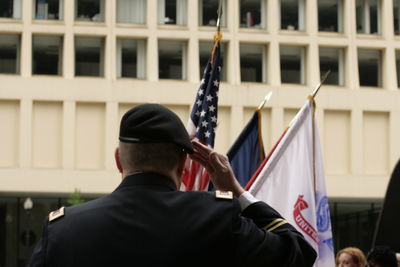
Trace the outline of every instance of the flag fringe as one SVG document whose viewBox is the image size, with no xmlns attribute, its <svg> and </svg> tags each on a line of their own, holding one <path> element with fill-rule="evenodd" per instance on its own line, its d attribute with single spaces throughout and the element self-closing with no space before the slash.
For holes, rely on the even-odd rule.
<svg viewBox="0 0 400 267">
<path fill-rule="evenodd" d="M 214 59 L 217 47 L 218 47 L 219 43 L 222 38 L 222 34 L 219 32 L 214 35 L 214 44 L 211 57 L 211 64 L 214 69 L 214 65 L 215 61 Z"/>
</svg>

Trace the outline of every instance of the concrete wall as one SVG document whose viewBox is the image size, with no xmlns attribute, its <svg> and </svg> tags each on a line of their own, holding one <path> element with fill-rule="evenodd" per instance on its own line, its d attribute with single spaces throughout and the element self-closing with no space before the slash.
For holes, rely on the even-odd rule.
<svg viewBox="0 0 400 267">
<path fill-rule="evenodd" d="M 186 123 L 199 83 L 199 41 L 212 40 L 215 28 L 198 26 L 198 3 L 194 0 L 188 0 L 188 26 L 157 25 L 157 18 L 154 14 L 157 9 L 157 0 L 147 0 L 147 25 L 116 25 L 114 0 L 106 0 L 106 19 L 105 23 L 75 22 L 73 18 L 73 1 L 65 1 L 65 21 L 42 21 L 32 20 L 31 0 L 24 0 L 23 5 L 22 20 L 0 19 L 0 33 L 17 33 L 22 35 L 21 60 L 21 70 L 19 75 L 0 75 L 0 192 L 23 192 L 54 193 L 71 192 L 77 187 L 84 193 L 105 193 L 114 189 L 121 181 L 114 165 L 113 155 L 117 142 L 119 121 L 125 111 L 132 106 L 145 102 L 162 103 L 174 110 Z M 392 2 L 388 0 L 382 2 L 382 35 L 361 35 L 356 33 L 355 18 L 355 0 L 344 0 L 344 33 L 318 33 L 317 20 L 317 0 L 306 1 L 306 32 L 279 30 L 279 5 L 277 0 L 269 0 L 267 6 L 267 29 L 238 29 L 239 5 L 237 0 L 229 0 L 227 9 L 228 27 L 222 29 L 223 41 L 227 43 L 227 82 L 222 82 L 220 87 L 219 114 L 219 124 L 215 148 L 221 152 L 226 152 L 266 93 L 273 90 L 273 97 L 263 111 L 263 137 L 267 152 L 271 148 L 318 82 L 320 76 L 318 50 L 320 46 L 345 48 L 345 86 L 323 86 L 317 97 L 317 118 L 321 140 L 324 152 L 328 194 L 332 197 L 359 198 L 383 198 L 391 171 L 400 156 L 400 94 L 397 84 L 395 51 L 400 48 L 400 38 L 393 34 L 393 21 Z M 63 36 L 63 76 L 54 77 L 31 74 L 32 34 L 46 34 Z M 74 77 L 74 36 L 99 36 L 105 38 L 105 69 L 103 78 Z M 147 39 L 146 79 L 118 79 L 116 73 L 116 41 L 118 37 Z M 161 40 L 184 40 L 187 44 L 187 81 L 158 80 L 158 59 L 157 42 Z M 240 78 L 239 43 L 264 44 L 267 49 L 267 83 L 241 83 Z M 279 45 L 300 45 L 306 48 L 306 85 L 281 84 L 280 77 Z M 378 88 L 359 86 L 357 48 L 372 48 L 382 50 L 383 86 Z"/>
</svg>

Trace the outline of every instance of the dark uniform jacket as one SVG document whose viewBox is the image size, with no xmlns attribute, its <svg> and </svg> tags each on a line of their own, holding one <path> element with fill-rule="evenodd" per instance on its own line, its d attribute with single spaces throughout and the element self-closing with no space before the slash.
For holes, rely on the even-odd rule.
<svg viewBox="0 0 400 267">
<path fill-rule="evenodd" d="M 43 236 L 32 256 L 30 266 L 43 266 L 50 267 L 67 266 L 71 267 L 90 266 L 250 266 L 312 266 L 316 256 L 315 252 L 300 234 L 290 224 L 286 223 L 278 213 L 264 202 L 253 203 L 242 212 L 238 200 L 217 198 L 215 193 L 205 192 L 178 192 L 175 185 L 169 178 L 154 173 L 141 173 L 126 177 L 115 191 L 108 195 L 86 203 L 68 208 L 57 218 L 50 221 L 46 219 L 43 230 Z"/>
</svg>

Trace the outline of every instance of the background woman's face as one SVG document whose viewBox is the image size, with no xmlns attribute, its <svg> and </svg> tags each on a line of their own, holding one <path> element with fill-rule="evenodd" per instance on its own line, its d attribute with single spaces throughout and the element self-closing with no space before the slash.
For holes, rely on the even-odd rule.
<svg viewBox="0 0 400 267">
<path fill-rule="evenodd" d="M 352 258 L 352 256 L 347 253 L 343 253 L 341 254 L 340 255 L 338 259 L 337 266 L 338 267 L 357 267 L 357 266 L 354 262 Z"/>
</svg>

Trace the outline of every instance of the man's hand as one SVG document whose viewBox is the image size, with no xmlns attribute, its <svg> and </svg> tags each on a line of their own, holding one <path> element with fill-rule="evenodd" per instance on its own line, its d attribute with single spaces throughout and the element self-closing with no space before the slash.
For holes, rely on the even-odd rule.
<svg viewBox="0 0 400 267">
<path fill-rule="evenodd" d="M 227 157 L 214 151 L 214 150 L 204 145 L 197 141 L 191 141 L 196 153 L 190 154 L 190 158 L 198 162 L 206 168 L 214 185 L 218 190 L 227 191 L 232 191 L 235 196 L 238 197 L 245 191 L 240 185 L 235 177 Z"/>
</svg>

